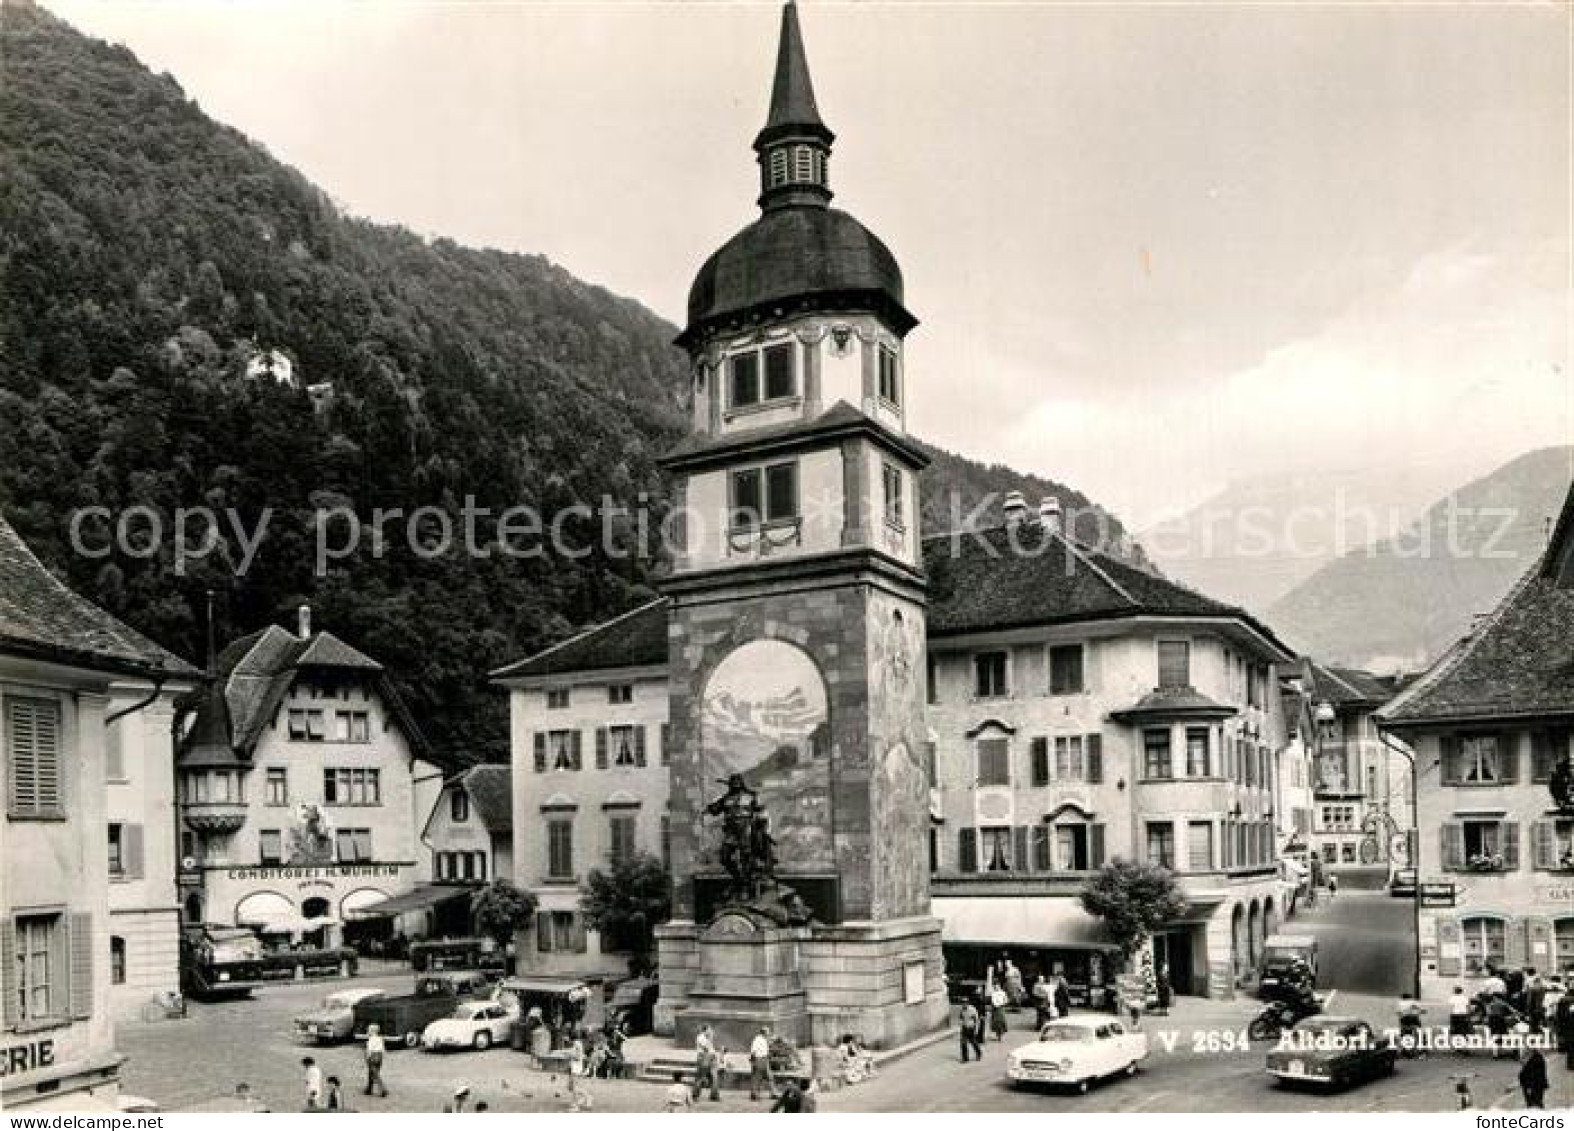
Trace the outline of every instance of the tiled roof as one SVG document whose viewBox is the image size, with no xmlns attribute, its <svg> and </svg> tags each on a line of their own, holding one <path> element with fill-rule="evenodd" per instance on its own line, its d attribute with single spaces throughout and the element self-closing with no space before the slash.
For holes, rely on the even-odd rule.
<svg viewBox="0 0 1574 1131">
<path fill-rule="evenodd" d="M 1147 693 L 1134 706 L 1110 713 L 1111 717 L 1118 720 L 1133 720 L 1143 718 L 1177 717 L 1227 717 L 1237 713 L 1236 708 L 1218 702 L 1191 687 L 1157 688 Z"/>
<path fill-rule="evenodd" d="M 1101 553 L 1080 547 L 1060 534 L 1045 535 L 1043 527 L 1031 519 L 1016 526 L 934 536 L 924 541 L 924 560 L 929 586 L 929 634 L 939 636 L 1006 628 L 1144 615 L 1227 618 L 1242 621 L 1288 655 L 1291 651 L 1265 626 L 1249 613 Z"/>
<path fill-rule="evenodd" d="M 422 733 L 384 671 L 383 666 L 329 632 L 319 632 L 306 641 L 274 624 L 229 643 L 217 656 L 217 680 L 223 691 L 222 700 L 210 693 L 201 701 L 193 728 L 182 746 L 181 765 L 214 763 L 220 741 L 226 739 L 240 760 L 247 760 L 288 693 L 297 673 L 304 668 L 343 670 L 364 673 L 400 725 L 417 757 L 432 758 Z M 220 723 L 211 717 L 221 702 L 227 718 Z"/>
<path fill-rule="evenodd" d="M 568 672 L 636 667 L 665 664 L 667 660 L 668 600 L 659 598 L 611 620 L 591 628 L 533 656 L 496 670 L 492 674 L 494 679 L 540 676 Z"/>
<path fill-rule="evenodd" d="M 11 526 L 0 515 L 0 650 L 96 669 L 143 675 L 192 677 L 198 674 L 194 668 L 64 585 L 48 571 Z"/>
<path fill-rule="evenodd" d="M 1574 714 L 1574 587 L 1564 587 L 1545 574 L 1539 563 L 1522 578 L 1487 619 L 1449 651 L 1419 679 L 1380 710 L 1382 718 L 1397 726 L 1478 719 Z"/>
<path fill-rule="evenodd" d="M 1389 700 L 1395 692 L 1395 681 L 1363 670 L 1322 664 L 1308 658 L 1306 664 L 1310 679 L 1309 692 L 1315 700 L 1329 703 L 1335 706 L 1347 705 L 1352 707 L 1364 705 L 1376 706 Z"/>
<path fill-rule="evenodd" d="M 465 771 L 458 780 L 468 793 L 477 814 L 490 833 L 504 833 L 511 831 L 513 826 L 513 812 L 511 778 L 511 767 L 499 764 L 479 764 Z"/>
<path fill-rule="evenodd" d="M 934 536 L 922 544 L 929 587 L 928 630 L 931 635 L 950 635 L 1015 627 L 1148 615 L 1231 619 L 1243 622 L 1288 656 L 1289 651 L 1268 628 L 1246 612 L 1096 552 L 1080 548 L 1058 534 L 1044 541 L 1032 522 L 1017 533 L 1015 549 L 1005 526 L 971 534 Z M 664 664 L 667 660 L 668 601 L 659 599 L 589 629 L 542 652 L 492 672 L 495 680 Z"/>
</svg>

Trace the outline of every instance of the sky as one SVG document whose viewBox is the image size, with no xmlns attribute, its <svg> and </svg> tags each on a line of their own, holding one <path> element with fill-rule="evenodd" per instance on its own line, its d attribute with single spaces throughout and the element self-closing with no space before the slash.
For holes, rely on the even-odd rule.
<svg viewBox="0 0 1574 1131">
<path fill-rule="evenodd" d="M 1330 470 L 1430 469 L 1446 489 L 1531 448 L 1573 441 L 1571 191 L 1571 11 L 1567 4 L 1151 5 L 803 0 L 801 20 L 821 114 L 838 135 L 830 167 L 836 202 L 884 238 L 904 267 L 908 306 L 922 321 L 906 347 L 911 429 L 941 446 L 1068 482 L 1139 527 L 1202 502 L 1230 482 Z M 400 0 L 44 0 L 80 30 L 128 45 L 153 71 L 169 71 L 209 114 L 242 130 L 323 187 L 348 212 L 473 244 L 537 253 L 681 323 L 691 277 L 707 255 L 757 214 L 752 138 L 764 120 L 780 10 L 776 3 L 470 3 Z"/>
</svg>

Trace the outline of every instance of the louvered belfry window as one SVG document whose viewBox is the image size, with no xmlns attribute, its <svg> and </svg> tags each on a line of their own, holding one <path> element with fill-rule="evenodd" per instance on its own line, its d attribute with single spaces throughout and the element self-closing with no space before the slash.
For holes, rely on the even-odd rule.
<svg viewBox="0 0 1574 1131">
<path fill-rule="evenodd" d="M 16 697 L 5 699 L 5 726 L 8 760 L 10 767 L 8 809 L 13 818 L 60 816 L 63 811 L 61 771 L 61 735 L 62 725 L 60 704 L 54 700 Z"/>
</svg>

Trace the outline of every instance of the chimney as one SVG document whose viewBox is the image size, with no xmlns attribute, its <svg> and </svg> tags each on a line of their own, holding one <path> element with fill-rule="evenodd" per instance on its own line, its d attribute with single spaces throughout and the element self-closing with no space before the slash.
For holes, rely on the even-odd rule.
<svg viewBox="0 0 1574 1131">
<path fill-rule="evenodd" d="M 310 640 L 312 635 L 311 616 L 311 608 L 309 604 L 301 604 L 298 608 L 298 635 L 303 640 Z"/>
<path fill-rule="evenodd" d="M 1015 526 L 1027 516 L 1028 510 L 1025 498 L 1022 492 L 1018 490 L 1012 490 L 1006 494 L 1003 505 L 1004 513 L 1007 525 Z"/>
<path fill-rule="evenodd" d="M 1054 496 L 1045 496 L 1041 501 L 1039 510 L 1040 520 L 1045 530 L 1056 534 L 1062 534 L 1062 511 L 1059 499 Z"/>
</svg>

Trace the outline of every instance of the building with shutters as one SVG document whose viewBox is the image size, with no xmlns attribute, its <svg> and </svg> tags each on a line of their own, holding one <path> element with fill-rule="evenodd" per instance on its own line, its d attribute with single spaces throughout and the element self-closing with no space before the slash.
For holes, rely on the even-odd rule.
<svg viewBox="0 0 1574 1131">
<path fill-rule="evenodd" d="M 114 1041 L 114 1002 L 123 995 L 167 985 L 166 942 L 174 906 L 172 887 L 153 878 L 157 872 L 172 875 L 174 861 L 169 842 L 153 827 L 170 817 L 158 804 L 158 782 L 170 778 L 169 743 L 170 698 L 195 687 L 196 671 L 65 587 L 44 568 L 5 521 L 0 518 L 0 783 L 6 809 L 0 829 L 0 1110 L 115 1108 L 120 1060 Z M 118 848 L 112 829 L 112 815 L 121 825 Z M 145 986 L 129 986 L 132 969 Z"/>
<path fill-rule="evenodd" d="M 1434 995 L 1482 977 L 1489 963 L 1574 972 L 1574 809 L 1568 791 L 1574 729 L 1574 493 L 1571 489 L 1542 560 L 1526 573 L 1491 614 L 1378 713 L 1380 724 L 1413 750 L 1417 765 L 1421 879 L 1432 888 L 1420 911 L 1419 943 L 1423 989 Z"/>
<path fill-rule="evenodd" d="M 510 696 L 513 805 L 513 879 L 539 898 L 536 928 L 520 937 L 516 965 L 520 972 L 626 975 L 629 956 L 603 946 L 598 933 L 586 927 L 578 902 L 587 872 L 639 851 L 666 860 L 668 839 L 668 753 L 667 602 L 658 600 L 493 674 Z"/>
<path fill-rule="evenodd" d="M 443 785 L 443 772 L 381 664 L 328 631 L 312 631 L 309 608 L 301 608 L 296 632 L 272 625 L 233 642 L 219 652 L 216 670 L 179 745 L 176 780 L 181 842 L 181 897 L 186 922 L 261 927 L 326 946 L 377 940 L 399 929 L 412 936 L 428 933 L 427 912 L 453 893 L 430 886 L 430 859 L 418 836 Z"/>
<path fill-rule="evenodd" d="M 494 879 L 513 879 L 513 802 L 510 766 L 484 764 L 472 766 L 447 780 L 426 821 L 422 837 L 431 853 L 431 876 L 434 882 L 479 885 Z"/>
<path fill-rule="evenodd" d="M 929 593 L 925 764 L 931 776 L 929 851 L 934 914 L 944 920 L 948 970 L 963 977 L 1006 949 L 1026 963 L 1086 977 L 1105 947 L 1099 927 L 1082 913 L 1075 897 L 1088 873 L 1116 854 L 1168 863 L 1191 898 L 1188 914 L 1158 941 L 1178 992 L 1225 994 L 1255 970 L 1262 940 L 1285 917 L 1288 891 L 1277 870 L 1283 830 L 1290 822 L 1279 759 L 1291 750 L 1277 673 L 1294 659 L 1272 632 L 1248 614 L 1135 568 L 1066 536 L 1051 505 L 1032 515 L 1015 499 L 1007 526 L 922 541 Z M 668 602 L 658 600 L 498 673 L 511 692 L 518 877 L 568 929 L 564 956 L 555 925 L 543 957 L 540 934 L 522 947 L 541 968 L 614 969 L 621 955 L 596 965 L 594 942 L 581 940 L 573 925 L 584 870 L 610 860 L 620 820 L 641 851 L 661 852 L 667 805 Z M 642 767 L 602 757 L 610 726 L 638 721 L 651 751 Z M 623 704 L 610 703 L 608 687 L 629 686 Z M 1307 792 L 1292 783 L 1286 795 L 1299 806 Z"/>
</svg>

